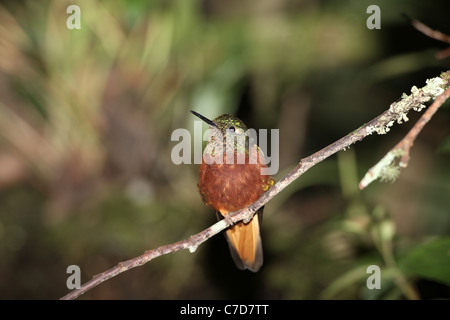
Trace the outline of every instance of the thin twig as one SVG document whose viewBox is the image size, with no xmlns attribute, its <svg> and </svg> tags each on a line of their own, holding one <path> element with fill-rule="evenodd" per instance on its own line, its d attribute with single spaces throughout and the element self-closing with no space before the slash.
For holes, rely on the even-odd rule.
<svg viewBox="0 0 450 320">
<path fill-rule="evenodd" d="M 299 164 L 267 191 L 255 202 L 248 207 L 227 215 L 226 218 L 220 221 L 208 228 L 184 240 L 147 251 L 143 254 L 135 258 L 120 263 L 116 266 L 102 273 L 95 276 L 89 281 L 76 290 L 75 290 L 60 299 L 65 300 L 74 299 L 95 287 L 101 283 L 121 273 L 133 268 L 140 266 L 162 255 L 179 251 L 183 249 L 189 249 L 190 252 L 194 252 L 198 246 L 213 236 L 240 221 L 249 222 L 256 211 L 309 169 L 337 152 L 350 146 L 354 143 L 363 139 L 374 132 L 381 134 L 387 133 L 389 127 L 398 119 L 404 117 L 407 112 L 413 108 L 418 108 L 425 101 L 435 97 L 424 88 L 429 89 L 428 85 L 421 89 L 416 88 L 420 92 L 415 92 L 414 97 L 409 96 L 403 97 L 404 103 L 397 102 L 394 108 L 393 105 L 387 110 L 379 116 L 335 142 L 315 153 L 302 159 Z"/>
<path fill-rule="evenodd" d="M 407 167 L 410 157 L 410 150 L 413 145 L 416 138 L 423 128 L 430 120 L 436 112 L 441 106 L 450 96 L 450 88 L 446 90 L 441 94 L 437 97 L 433 103 L 416 123 L 413 127 L 408 133 L 392 150 L 402 150 L 402 154 L 403 154 L 399 163 L 399 167 Z"/>
<path fill-rule="evenodd" d="M 417 19 L 411 19 L 411 23 L 415 29 L 429 37 L 436 40 L 450 44 L 450 36 L 437 30 L 431 28 Z"/>
<path fill-rule="evenodd" d="M 450 45 L 450 35 L 446 34 L 442 32 L 431 28 L 425 24 L 420 21 L 416 19 L 411 18 L 406 15 L 405 15 L 410 21 L 410 22 L 415 29 L 427 36 L 431 38 L 445 43 L 449 43 Z M 442 59 L 446 58 L 450 56 L 450 48 L 446 48 L 436 53 L 436 58 L 438 59 Z"/>
</svg>

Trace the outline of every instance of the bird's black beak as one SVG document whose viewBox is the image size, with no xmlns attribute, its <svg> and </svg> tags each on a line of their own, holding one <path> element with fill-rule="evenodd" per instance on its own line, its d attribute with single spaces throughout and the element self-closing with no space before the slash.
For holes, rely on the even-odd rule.
<svg viewBox="0 0 450 320">
<path fill-rule="evenodd" d="M 205 122 L 211 126 L 216 127 L 218 126 L 214 123 L 214 122 L 210 120 L 198 113 L 192 110 L 190 112 Z"/>
</svg>

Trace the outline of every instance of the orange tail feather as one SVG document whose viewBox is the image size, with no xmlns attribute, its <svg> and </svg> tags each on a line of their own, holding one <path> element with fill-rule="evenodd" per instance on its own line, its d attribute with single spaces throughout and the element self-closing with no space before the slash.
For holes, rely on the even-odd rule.
<svg viewBox="0 0 450 320">
<path fill-rule="evenodd" d="M 232 257 L 237 267 L 242 270 L 247 269 L 256 273 L 261 268 L 263 261 L 262 243 L 260 233 L 260 225 L 262 213 L 262 207 L 248 224 L 241 222 L 233 226 L 226 231 L 226 237 L 228 241 Z"/>
</svg>

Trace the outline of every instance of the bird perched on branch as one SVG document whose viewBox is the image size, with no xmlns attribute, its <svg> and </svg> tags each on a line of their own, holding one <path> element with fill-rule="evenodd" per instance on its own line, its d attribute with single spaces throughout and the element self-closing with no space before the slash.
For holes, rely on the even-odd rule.
<svg viewBox="0 0 450 320">
<path fill-rule="evenodd" d="M 202 163 L 200 165 L 198 187 L 201 197 L 205 204 L 216 211 L 217 218 L 221 219 L 229 213 L 245 208 L 254 202 L 275 183 L 271 175 L 265 175 L 260 172 L 266 167 L 263 154 L 259 148 L 248 135 L 246 125 L 235 116 L 228 114 L 221 115 L 212 121 L 193 111 L 191 112 L 208 124 L 211 131 L 210 139 L 203 153 Z M 263 254 L 260 227 L 262 220 L 263 206 L 255 214 L 249 223 L 240 222 L 227 229 L 225 235 L 228 241 L 232 257 L 237 267 L 242 270 L 247 269 L 254 272 L 258 271 L 263 263 Z"/>
</svg>

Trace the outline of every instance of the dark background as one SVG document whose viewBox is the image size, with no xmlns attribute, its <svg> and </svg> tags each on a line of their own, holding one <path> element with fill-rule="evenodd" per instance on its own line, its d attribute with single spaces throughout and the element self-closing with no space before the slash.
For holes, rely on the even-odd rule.
<svg viewBox="0 0 450 320">
<path fill-rule="evenodd" d="M 67 266 L 79 265 L 83 283 L 114 265 L 156 247 L 186 238 L 215 223 L 214 214 L 202 203 L 196 188 L 197 164 L 174 165 L 171 160 L 171 132 L 179 127 L 192 130 L 195 117 L 189 113 L 191 108 L 211 119 L 223 113 L 233 113 L 254 129 L 280 129 L 280 171 L 274 178 L 281 178 L 301 160 L 378 116 L 413 86 L 422 87 L 427 80 L 449 69 L 449 58 L 437 60 L 436 53 L 449 46 L 417 32 L 402 14 L 419 19 L 429 26 L 450 34 L 449 1 L 317 1 L 313 0 L 239 1 L 0 1 L 0 299 L 55 299 L 67 294 Z M 266 205 L 262 231 L 265 259 L 263 268 L 256 274 L 234 268 L 225 239 L 220 234 L 199 247 L 194 254 L 184 251 L 161 257 L 144 266 L 121 274 L 83 295 L 82 299 L 407 299 L 418 297 L 425 299 L 450 298 L 450 200 L 449 139 L 450 111 L 447 101 L 421 133 L 412 150 L 410 163 L 395 183 L 375 182 L 362 192 L 357 187 L 362 176 L 402 138 L 422 114 L 412 112 L 406 125 L 395 125 L 387 135 L 373 135 L 317 165 Z M 68 5 L 77 4 L 81 10 L 81 30 L 69 30 L 66 25 Z M 369 290 L 366 285 L 368 265 L 379 265 L 381 272 L 381 290 Z M 374 4 L 381 8 L 381 30 L 367 29 L 367 6 Z"/>
</svg>

